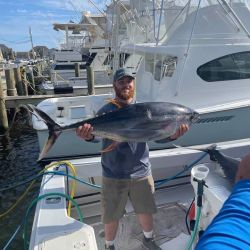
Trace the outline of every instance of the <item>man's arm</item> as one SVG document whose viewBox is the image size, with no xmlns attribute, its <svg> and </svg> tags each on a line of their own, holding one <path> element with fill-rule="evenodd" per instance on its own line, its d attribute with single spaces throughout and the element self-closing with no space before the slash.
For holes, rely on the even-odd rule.
<svg viewBox="0 0 250 250">
<path fill-rule="evenodd" d="M 177 139 L 183 135 L 189 130 L 189 126 L 186 124 L 181 124 L 179 128 L 174 135 L 171 136 L 164 139 L 158 140 L 154 142 L 161 143 L 165 143 L 176 140 Z"/>
<path fill-rule="evenodd" d="M 81 126 L 79 126 L 76 130 L 76 134 L 81 138 L 89 142 L 94 142 L 96 143 L 101 141 L 101 138 L 99 138 L 95 137 L 92 133 L 94 129 L 91 125 L 91 124 L 86 123 Z M 107 112 L 107 105 L 106 105 L 99 109 L 96 115 L 98 116 L 102 114 Z"/>
<path fill-rule="evenodd" d="M 99 138 L 95 138 L 95 136 L 91 133 L 93 132 L 93 128 L 90 124 L 86 123 L 76 129 L 76 133 L 77 135 L 78 136 L 83 139 L 89 142 L 100 142 L 100 139 Z"/>
</svg>

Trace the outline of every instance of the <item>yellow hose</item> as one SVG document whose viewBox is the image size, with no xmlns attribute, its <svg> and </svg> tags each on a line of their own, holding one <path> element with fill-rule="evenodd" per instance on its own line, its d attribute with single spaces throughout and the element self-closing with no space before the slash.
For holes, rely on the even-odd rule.
<svg viewBox="0 0 250 250">
<path fill-rule="evenodd" d="M 36 181 L 37 180 L 33 180 L 26 190 L 17 200 L 8 210 L 1 214 L 0 215 L 0 219 L 5 216 L 13 210 L 23 199 L 27 194 L 32 187 Z M 70 167 L 75 178 L 77 174 L 76 173 L 75 166 L 74 168 L 73 164 L 67 161 L 59 161 L 61 162 L 56 162 L 52 163 L 47 166 L 42 170 L 38 173 L 40 174 L 44 172 L 50 168 L 57 165 L 61 164 L 65 164 L 69 167 Z M 75 193 L 76 187 L 76 180 L 73 180 L 71 192 L 70 197 L 73 199 Z M 71 210 L 72 202 L 70 201 L 68 206 L 67 211 L 68 216 L 70 216 L 71 212 Z"/>
<path fill-rule="evenodd" d="M 77 175 L 75 168 L 72 163 L 71 163 L 68 161 L 62 161 L 58 162 L 52 163 L 46 167 L 46 171 L 49 167 L 50 168 L 59 164 L 65 164 L 69 167 L 70 167 L 73 173 L 73 176 L 76 177 Z M 76 187 L 76 180 L 73 180 L 71 192 L 70 197 L 73 199 L 75 193 Z M 71 213 L 71 209 L 72 203 L 73 202 L 69 201 L 69 206 L 68 204 L 67 213 L 69 217 Z"/>
</svg>

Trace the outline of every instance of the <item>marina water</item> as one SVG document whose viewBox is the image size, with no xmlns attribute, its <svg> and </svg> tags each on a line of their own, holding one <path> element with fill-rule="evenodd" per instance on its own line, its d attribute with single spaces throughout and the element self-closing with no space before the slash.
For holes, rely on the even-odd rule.
<svg viewBox="0 0 250 250">
<path fill-rule="evenodd" d="M 10 131 L 4 134 L 0 135 L 0 189 L 5 187 L 14 185 L 30 178 L 38 173 L 43 167 L 36 162 L 37 161 L 39 150 L 36 132 L 31 127 L 26 124 L 22 124 L 18 119 L 11 127 Z M 20 197 L 27 189 L 30 183 L 12 189 L 7 191 L 0 192 L 0 248 L 2 250 L 17 228 L 22 222 L 26 212 L 27 208 L 31 202 L 38 194 L 41 178 L 36 181 L 36 182 L 32 189 L 27 194 L 17 206 L 17 207 L 6 215 L 2 216 Z M 19 231 L 12 243 L 7 249 L 23 250 L 23 239 L 22 241 L 23 226 Z M 28 230 L 30 231 L 32 227 L 32 221 L 35 207 L 34 205 L 33 212 L 28 221 Z"/>
</svg>

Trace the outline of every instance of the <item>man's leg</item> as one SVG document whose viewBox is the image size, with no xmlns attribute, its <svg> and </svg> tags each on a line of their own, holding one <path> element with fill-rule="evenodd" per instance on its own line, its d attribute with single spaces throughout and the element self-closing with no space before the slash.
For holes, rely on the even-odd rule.
<svg viewBox="0 0 250 250">
<path fill-rule="evenodd" d="M 140 213 L 142 214 L 138 214 L 138 219 L 143 231 L 146 232 L 151 232 L 153 229 L 153 218 L 152 214 L 148 213 Z"/>
<path fill-rule="evenodd" d="M 155 213 L 157 209 L 156 206 L 153 193 L 154 193 L 154 182 L 152 176 L 148 176 L 147 178 L 138 179 L 133 181 L 133 185 L 130 189 L 130 199 L 133 205 L 135 211 L 138 217 L 139 222 L 143 231 L 144 236 L 143 239 L 143 243 L 148 249 L 153 250 L 158 250 L 162 249 L 156 245 L 153 233 L 153 213 Z M 147 197 L 146 199 L 144 198 Z"/>
<path fill-rule="evenodd" d="M 109 223 L 105 224 L 104 223 L 105 239 L 105 249 L 109 249 L 112 250 L 116 249 L 114 247 L 114 242 L 115 238 L 119 223 L 119 220 L 116 220 Z"/>
<path fill-rule="evenodd" d="M 110 222 L 112 223 L 104 224 L 105 238 L 106 241 L 114 241 L 118 227 L 119 223 L 119 220 L 114 221 Z"/>
<path fill-rule="evenodd" d="M 106 249 L 114 249 L 114 241 L 119 224 L 119 220 L 123 215 L 125 211 L 125 208 L 128 197 L 128 181 L 114 179 L 103 177 L 102 187 L 103 186 L 101 195 L 102 205 L 102 221 L 104 225 L 105 237 L 105 241 Z"/>
<path fill-rule="evenodd" d="M 152 214 L 148 213 L 140 213 L 142 214 L 138 214 L 138 219 L 143 231 L 144 236 L 143 239 L 143 244 L 150 250 L 161 250 L 161 249 L 155 242 L 154 236 L 153 233 L 153 218 Z"/>
</svg>

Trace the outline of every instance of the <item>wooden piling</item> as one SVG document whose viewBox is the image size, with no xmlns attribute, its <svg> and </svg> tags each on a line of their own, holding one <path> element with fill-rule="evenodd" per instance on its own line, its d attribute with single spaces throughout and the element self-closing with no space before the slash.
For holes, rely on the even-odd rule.
<svg viewBox="0 0 250 250">
<path fill-rule="evenodd" d="M 80 64 L 79 63 L 75 63 L 75 77 L 80 77 Z"/>
<path fill-rule="evenodd" d="M 6 69 L 5 72 L 6 81 L 7 89 L 7 95 L 9 96 L 13 96 L 17 95 L 16 89 L 15 86 L 15 82 L 14 73 L 13 69 Z"/>
<path fill-rule="evenodd" d="M 20 96 L 24 95 L 22 80 L 21 76 L 20 67 L 16 67 L 18 68 L 14 68 L 14 75 L 16 86 L 17 94 Z"/>
<path fill-rule="evenodd" d="M 88 66 L 86 67 L 87 75 L 88 90 L 88 94 L 90 95 L 94 95 L 95 94 L 94 83 L 94 75 L 92 67 Z"/>
<path fill-rule="evenodd" d="M 8 124 L 8 120 L 5 104 L 5 102 L 3 90 L 1 76 L 0 79 L 0 129 L 3 130 L 7 130 L 9 125 Z"/>
<path fill-rule="evenodd" d="M 28 82 L 30 86 L 29 85 L 28 91 L 29 93 L 34 94 L 35 92 L 35 83 L 33 71 L 33 67 L 32 69 L 29 69 L 28 73 L 26 70 L 26 75 Z"/>
<path fill-rule="evenodd" d="M 28 89 L 27 82 L 26 71 L 24 67 L 22 67 L 20 68 L 22 83 L 23 95 L 26 96 L 28 96 Z"/>
<path fill-rule="evenodd" d="M 35 77 L 39 76 L 38 67 L 37 63 L 35 66 L 34 64 L 32 68 L 33 74 L 34 78 Z"/>
</svg>

